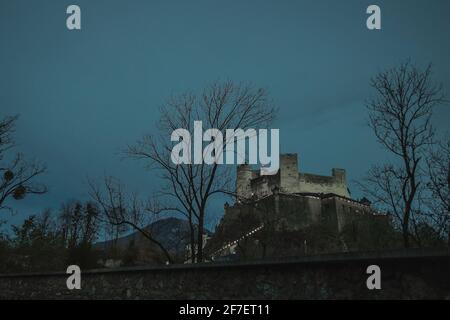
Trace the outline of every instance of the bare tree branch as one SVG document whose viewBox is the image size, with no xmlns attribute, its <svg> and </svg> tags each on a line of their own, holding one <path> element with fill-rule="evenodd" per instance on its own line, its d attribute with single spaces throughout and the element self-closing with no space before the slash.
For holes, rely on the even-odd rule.
<svg viewBox="0 0 450 320">
<path fill-rule="evenodd" d="M 202 121 L 205 127 L 218 129 L 222 131 L 226 129 L 238 129 L 257 128 L 268 125 L 273 119 L 275 115 L 275 110 L 268 98 L 267 92 L 263 89 L 244 84 L 235 84 L 229 81 L 224 83 L 216 82 L 209 86 L 199 95 L 187 93 L 172 97 L 160 108 L 161 116 L 157 124 L 157 132 L 145 136 L 134 145 L 128 146 L 126 153 L 129 157 L 140 160 L 144 160 L 148 168 L 157 169 L 165 183 L 163 194 L 172 201 L 175 200 L 176 206 L 170 206 L 175 211 L 182 212 L 187 218 L 191 227 L 191 256 L 196 257 L 195 261 L 199 262 L 203 261 L 203 254 L 202 247 L 204 231 L 204 225 L 208 202 L 213 195 L 230 193 L 232 188 L 231 168 L 227 165 L 186 164 L 180 165 L 173 164 L 170 157 L 172 146 L 170 139 L 171 133 L 175 130 L 180 128 L 187 129 L 192 135 L 194 121 Z"/>
<path fill-rule="evenodd" d="M 417 220 L 414 216 L 420 199 L 419 194 L 423 185 L 423 179 L 419 165 L 423 164 L 424 151 L 434 143 L 434 130 L 431 124 L 432 109 L 437 105 L 446 102 L 440 85 L 434 84 L 431 79 L 431 64 L 422 70 L 407 62 L 395 68 L 380 73 L 370 81 L 378 96 L 367 103 L 367 108 L 369 112 L 369 125 L 372 129 L 379 142 L 399 160 L 392 164 L 373 167 L 369 172 L 365 181 L 360 185 L 364 192 L 370 196 L 386 210 L 392 212 L 402 229 L 405 247 L 410 246 L 410 224 Z"/>
<path fill-rule="evenodd" d="M 10 211 L 13 209 L 6 203 L 9 198 L 17 200 L 23 199 L 28 194 L 44 194 L 47 190 L 45 185 L 35 182 L 35 178 L 46 171 L 46 167 L 38 162 L 34 161 L 29 162 L 25 161 L 23 155 L 19 153 L 14 156 L 8 153 L 14 146 L 14 142 L 12 137 L 15 127 L 15 121 L 19 118 L 16 116 L 14 117 L 7 117 L 0 120 L 0 210 L 5 209 Z"/>
</svg>

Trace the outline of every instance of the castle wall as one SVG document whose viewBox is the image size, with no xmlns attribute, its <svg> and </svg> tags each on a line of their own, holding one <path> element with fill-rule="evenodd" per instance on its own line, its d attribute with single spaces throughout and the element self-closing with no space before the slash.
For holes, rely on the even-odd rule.
<svg viewBox="0 0 450 320">
<path fill-rule="evenodd" d="M 279 185 L 280 178 L 278 173 L 277 175 L 271 175 L 261 176 L 252 180 L 250 184 L 252 192 L 260 197 L 264 197 L 268 195 L 272 194 L 272 190 Z"/>
<path fill-rule="evenodd" d="M 322 208 L 321 206 L 322 223 L 325 225 L 333 228 L 333 227 L 337 229 L 338 223 L 338 216 L 336 213 L 337 210 L 335 198 L 333 197 L 329 197 L 331 198 L 322 199 L 321 202 Z"/>
<path fill-rule="evenodd" d="M 292 194 L 276 193 L 269 196 L 254 203 L 248 204 L 242 203 L 226 208 L 223 219 L 220 224 L 223 228 L 228 225 L 232 226 L 239 219 L 245 220 L 246 216 L 252 218 L 252 225 L 259 225 L 260 223 L 272 221 L 280 225 L 279 227 L 288 230 L 295 230 L 318 223 L 325 223 L 337 232 L 341 232 L 344 228 L 355 220 L 363 216 L 373 216 L 372 209 L 357 202 L 334 196 L 323 198 L 312 195 L 298 195 Z"/>
<path fill-rule="evenodd" d="M 310 210 L 308 199 L 304 198 L 285 196 L 287 195 L 280 195 L 275 199 L 278 201 L 278 205 L 279 211 L 274 220 L 277 225 L 279 229 L 287 230 L 290 231 L 298 229 L 299 227 L 306 226 L 311 223 L 311 217 L 313 214 Z"/>
<path fill-rule="evenodd" d="M 297 192 L 304 193 L 302 192 L 315 193 L 333 193 L 345 197 L 350 198 L 350 195 L 347 186 L 345 169 L 341 169 L 333 168 L 331 176 L 324 176 L 305 173 L 299 173 L 299 180 Z"/>
<path fill-rule="evenodd" d="M 312 223 L 319 223 L 321 219 L 322 213 L 322 201 L 320 198 L 314 197 L 306 197 L 306 198 L 308 202 L 308 208 L 310 213 L 309 222 Z"/>
<path fill-rule="evenodd" d="M 363 217 L 368 215 L 373 216 L 373 212 L 371 211 L 370 207 L 344 199 L 338 198 L 334 198 L 335 203 L 336 207 L 336 212 L 338 232 L 342 232 L 345 227 L 352 224 L 355 221 L 359 220 Z"/>
<path fill-rule="evenodd" d="M 244 256 L 251 255 L 256 257 L 267 255 L 266 244 L 259 247 L 257 241 L 253 244 L 241 238 L 259 226 L 263 226 L 262 237 L 266 237 L 268 233 L 275 231 L 286 243 L 280 247 L 271 247 L 271 254 L 282 254 L 283 250 L 298 250 L 303 253 L 306 248 L 306 244 L 302 248 L 297 241 L 303 241 L 305 232 L 311 236 L 312 252 L 319 252 L 324 249 L 323 244 L 318 244 L 317 230 L 325 230 L 324 237 L 329 237 L 326 252 L 353 251 L 359 248 L 371 249 L 375 242 L 379 244 L 376 248 L 385 246 L 387 237 L 382 236 L 391 230 L 391 222 L 388 216 L 376 214 L 370 206 L 345 198 L 329 194 L 325 195 L 309 194 L 288 194 L 282 193 L 275 189 L 271 195 L 248 202 L 239 202 L 232 206 L 225 206 L 225 213 L 220 223 L 216 228 L 215 235 L 209 243 L 209 248 L 206 252 L 213 253 L 216 258 L 216 252 L 220 251 L 225 246 L 239 241 Z M 299 231 L 299 236 L 290 240 L 283 239 L 281 235 Z M 290 247 L 290 243 L 296 243 L 295 247 Z M 359 239 L 363 240 L 360 248 L 359 245 Z"/>
<path fill-rule="evenodd" d="M 237 180 L 236 189 L 239 198 L 249 198 L 253 195 L 263 197 L 269 194 L 275 186 L 279 187 L 280 191 L 286 193 L 330 193 L 349 198 L 350 196 L 347 186 L 345 169 L 332 168 L 332 176 L 324 176 L 298 172 L 298 158 L 297 154 L 282 154 L 280 157 L 280 167 L 279 171 L 276 175 L 268 176 L 259 176 L 258 172 L 251 169 L 250 165 L 239 165 L 237 171 Z"/>
</svg>

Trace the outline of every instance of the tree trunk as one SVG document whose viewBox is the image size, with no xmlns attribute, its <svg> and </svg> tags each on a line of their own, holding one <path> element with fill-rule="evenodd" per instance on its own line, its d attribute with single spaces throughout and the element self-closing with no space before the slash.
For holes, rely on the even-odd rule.
<svg viewBox="0 0 450 320">
<path fill-rule="evenodd" d="M 195 263 L 196 261 L 195 241 L 195 233 L 194 235 L 195 229 L 192 222 L 192 217 L 189 217 L 189 222 L 190 232 L 189 237 L 190 235 L 190 255 L 191 263 Z"/>
<path fill-rule="evenodd" d="M 198 223 L 197 245 L 197 263 L 203 262 L 203 233 L 204 229 L 203 224 L 204 223 L 203 218 L 203 213 L 200 213 L 200 217 Z"/>
<path fill-rule="evenodd" d="M 409 222 L 408 220 L 410 219 L 405 219 L 405 221 L 402 227 L 402 229 L 404 245 L 405 248 L 409 248 L 410 244 L 409 239 L 409 230 L 408 226 Z"/>
</svg>

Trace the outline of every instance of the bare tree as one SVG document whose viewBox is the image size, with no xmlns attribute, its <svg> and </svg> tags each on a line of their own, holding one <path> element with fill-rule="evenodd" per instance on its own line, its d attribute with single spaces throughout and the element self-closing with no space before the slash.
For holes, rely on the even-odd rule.
<svg viewBox="0 0 450 320">
<path fill-rule="evenodd" d="M 379 142 L 392 154 L 394 159 L 393 163 L 372 167 L 365 181 L 360 185 L 364 191 L 386 210 L 392 214 L 401 227 L 405 248 L 410 246 L 411 225 L 415 219 L 414 213 L 417 209 L 420 190 L 424 186 L 420 168 L 423 163 L 424 153 L 433 142 L 434 131 L 431 122 L 433 107 L 445 101 L 442 92 L 442 86 L 434 84 L 431 79 L 431 65 L 422 70 L 408 62 L 394 68 L 380 73 L 371 80 L 371 86 L 377 91 L 377 97 L 369 101 L 367 105 L 369 113 L 369 123 Z"/>
<path fill-rule="evenodd" d="M 0 209 L 13 210 L 10 206 L 6 205 L 6 200 L 12 197 L 17 200 L 23 199 L 28 194 L 44 194 L 47 190 L 44 185 L 34 182 L 35 178 L 45 172 L 46 167 L 36 162 L 28 162 L 24 160 L 23 155 L 19 153 L 15 155 L 11 154 L 10 150 L 14 147 L 14 143 L 12 135 L 15 128 L 15 123 L 18 117 L 14 117 L 6 117 L 0 120 L 0 205 Z"/>
<path fill-rule="evenodd" d="M 230 166 L 214 164 L 187 164 L 175 165 L 171 160 L 172 143 L 170 139 L 172 131 L 180 128 L 187 129 L 193 137 L 194 121 L 202 121 L 204 127 L 217 129 L 221 131 L 228 129 L 237 129 L 258 128 L 266 125 L 274 118 L 275 110 L 269 101 L 267 93 L 264 89 L 251 87 L 251 85 L 237 84 L 230 82 L 221 83 L 216 82 L 209 86 L 200 94 L 188 93 L 170 98 L 162 107 L 160 111 L 161 115 L 156 127 L 157 131 L 152 134 L 146 135 L 134 145 L 128 147 L 127 154 L 134 159 L 144 160 L 150 169 L 156 169 L 165 183 L 162 190 L 156 194 L 156 204 L 149 207 L 154 213 L 166 211 L 180 214 L 186 217 L 190 226 L 190 247 L 192 260 L 196 262 L 203 262 L 204 227 L 209 201 L 213 196 L 222 193 L 228 194 L 233 193 Z"/>
<path fill-rule="evenodd" d="M 112 226 L 121 227 L 128 227 L 135 230 L 159 248 L 169 263 L 173 263 L 173 259 L 170 253 L 164 246 L 164 245 L 153 236 L 150 226 L 154 221 L 155 215 L 147 211 L 146 206 L 138 197 L 137 194 L 126 195 L 124 188 L 120 181 L 112 177 L 105 177 L 102 187 L 89 180 L 90 189 L 89 193 L 93 200 L 98 204 L 102 211 L 98 218 L 102 221 Z"/>
<path fill-rule="evenodd" d="M 67 248 L 74 248 L 80 245 L 91 245 L 97 238 L 99 230 L 98 208 L 92 203 L 83 204 L 77 201 L 71 201 L 62 205 L 59 215 L 59 222 L 64 242 Z"/>
<path fill-rule="evenodd" d="M 438 143 L 434 148 L 430 148 L 426 162 L 426 173 L 428 178 L 427 183 L 427 188 L 430 192 L 425 201 L 429 209 L 428 217 L 431 219 L 433 224 L 436 228 L 439 235 L 447 238 L 450 245 L 450 139 L 445 142 Z"/>
</svg>

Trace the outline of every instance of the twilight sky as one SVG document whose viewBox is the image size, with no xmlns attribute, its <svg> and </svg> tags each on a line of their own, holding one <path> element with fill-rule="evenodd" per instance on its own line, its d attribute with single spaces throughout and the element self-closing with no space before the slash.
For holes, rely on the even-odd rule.
<svg viewBox="0 0 450 320">
<path fill-rule="evenodd" d="M 379 147 L 366 123 L 364 103 L 373 93 L 368 84 L 377 71 L 394 66 L 408 58 L 421 66 L 431 61 L 434 66 L 434 78 L 443 83 L 445 92 L 450 96 L 450 1 L 400 1 L 323 1 L 205 0 L 177 1 L 97 0 L 49 1 L 0 0 L 0 116 L 20 114 L 16 135 L 18 150 L 47 164 L 48 172 L 42 179 L 50 189 L 48 194 L 11 203 L 20 213 L 9 220 L 15 224 L 28 214 L 37 213 L 46 207 L 57 208 L 67 199 L 86 199 L 86 176 L 99 177 L 107 173 L 121 178 L 128 187 L 144 195 L 158 188 L 158 181 L 137 162 L 124 159 L 118 154 L 125 146 L 151 131 L 158 116 L 158 108 L 169 95 L 199 89 L 217 79 L 245 81 L 267 88 L 280 113 L 273 127 L 280 129 L 281 152 L 299 153 L 300 171 L 329 175 L 332 167 L 346 168 L 349 181 L 362 177 L 370 165 L 386 159 L 386 152 Z M 382 31 L 369 31 L 366 27 L 366 7 L 371 4 L 380 5 L 382 12 Z M 66 27 L 66 7 L 71 4 L 80 5 L 82 14 L 82 31 L 69 31 Z M 448 127 L 450 112 L 448 105 L 436 109 L 435 125 L 444 135 Z M 212 207 L 216 216 L 222 213 L 222 205 Z M 349 183 L 354 195 L 359 196 L 358 190 Z"/>
</svg>

